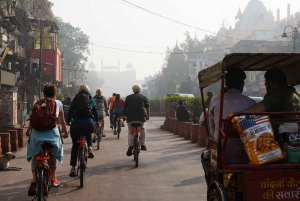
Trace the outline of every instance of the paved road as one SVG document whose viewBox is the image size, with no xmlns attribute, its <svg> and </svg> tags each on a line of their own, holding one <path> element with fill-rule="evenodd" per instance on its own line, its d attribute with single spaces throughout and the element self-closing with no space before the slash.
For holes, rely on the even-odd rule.
<svg viewBox="0 0 300 201">
<path fill-rule="evenodd" d="M 203 150 L 196 145 L 176 136 L 172 133 L 164 131 L 159 128 L 165 118 L 159 117 L 151 117 L 149 122 L 147 122 L 147 145 L 148 151 L 140 153 L 139 168 L 134 167 L 133 157 L 126 157 L 127 143 L 127 127 L 123 128 L 119 141 L 109 128 L 107 123 L 105 129 L 107 136 L 101 143 L 100 151 L 94 150 L 95 158 L 89 160 L 85 176 L 84 185 L 82 189 L 78 188 L 80 179 L 68 177 L 70 168 L 69 164 L 71 144 L 71 138 L 65 140 L 64 149 L 64 165 L 58 165 L 57 173 L 58 178 L 61 182 L 61 186 L 57 188 L 52 188 L 50 192 L 49 201 L 59 200 L 66 201 L 70 200 L 89 201 L 103 200 L 104 201 L 153 201 L 206 201 L 206 187 L 204 175 L 200 160 L 200 155 Z M 17 158 L 11 161 L 10 165 L 24 168 L 20 171 L 4 171 L 0 172 L 0 200 L 20 201 L 21 200 L 31 200 L 32 198 L 27 196 L 27 191 L 31 179 L 30 164 L 26 160 L 26 148 L 16 152 Z"/>
</svg>

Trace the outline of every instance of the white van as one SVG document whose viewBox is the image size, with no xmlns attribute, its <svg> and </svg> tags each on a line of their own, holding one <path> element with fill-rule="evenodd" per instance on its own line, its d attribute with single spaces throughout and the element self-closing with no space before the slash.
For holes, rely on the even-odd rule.
<svg viewBox="0 0 300 201">
<path fill-rule="evenodd" d="M 193 98 L 194 96 L 194 94 L 180 93 L 174 93 L 172 94 L 167 94 L 167 96 L 171 96 L 171 95 L 185 97 L 189 97 Z"/>
</svg>

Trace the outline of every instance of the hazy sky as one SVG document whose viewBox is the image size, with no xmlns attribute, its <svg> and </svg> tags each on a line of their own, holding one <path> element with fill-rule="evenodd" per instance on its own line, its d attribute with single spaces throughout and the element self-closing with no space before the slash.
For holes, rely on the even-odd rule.
<svg viewBox="0 0 300 201">
<path fill-rule="evenodd" d="M 167 47 L 173 48 L 178 40 L 180 44 L 184 39 L 183 33 L 187 31 L 191 32 L 192 38 L 196 34 L 198 39 L 202 39 L 206 34 L 210 35 L 218 31 L 225 19 L 225 27 L 234 26 L 235 18 L 240 6 L 242 13 L 250 0 L 148 0 L 49 0 L 55 4 L 52 9 L 55 15 L 62 18 L 66 22 L 80 28 L 85 33 L 90 36 L 90 41 L 94 43 L 93 48 L 93 60 L 98 71 L 100 68 L 102 59 L 105 65 L 118 65 L 119 59 L 121 64 L 121 71 L 124 71 L 126 64 L 130 62 L 137 73 L 137 78 L 142 79 L 146 76 L 153 75 L 161 69 Z M 262 0 L 266 8 L 276 14 L 277 8 L 280 8 L 281 18 L 285 18 L 287 14 L 287 4 L 290 3 L 291 7 L 291 14 L 300 11 L 300 0 Z M 150 13 L 127 3 L 126 1 L 147 10 L 179 22 L 189 25 L 190 27 L 179 24 Z M 192 27 L 196 27 L 210 32 L 198 30 Z M 91 55 L 88 62 L 92 61 Z"/>
</svg>

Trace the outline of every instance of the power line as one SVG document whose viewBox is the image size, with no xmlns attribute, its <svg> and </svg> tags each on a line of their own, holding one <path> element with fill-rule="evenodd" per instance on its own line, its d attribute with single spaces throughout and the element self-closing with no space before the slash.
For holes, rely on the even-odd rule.
<svg viewBox="0 0 300 201">
<path fill-rule="evenodd" d="M 142 10 L 146 12 L 160 17 L 165 19 L 176 23 L 179 24 L 192 28 L 205 32 L 218 35 L 219 36 L 227 38 L 234 39 L 234 38 L 220 34 L 210 31 L 196 27 L 182 22 L 177 21 L 159 14 L 158 14 L 154 12 L 139 6 L 125 0 L 115 0 L 119 2 L 121 1 L 127 3 L 126 5 L 129 5 L 138 9 Z"/>
</svg>

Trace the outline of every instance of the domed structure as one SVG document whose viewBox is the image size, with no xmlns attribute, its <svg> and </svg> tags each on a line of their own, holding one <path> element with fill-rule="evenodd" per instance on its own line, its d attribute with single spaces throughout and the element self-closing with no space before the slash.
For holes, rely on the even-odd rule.
<svg viewBox="0 0 300 201">
<path fill-rule="evenodd" d="M 92 61 L 88 66 L 89 70 L 91 71 L 95 71 L 96 66 Z"/>
<path fill-rule="evenodd" d="M 126 71 L 132 71 L 133 70 L 133 66 L 130 62 L 126 64 Z"/>
</svg>

